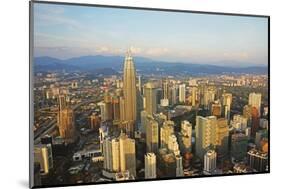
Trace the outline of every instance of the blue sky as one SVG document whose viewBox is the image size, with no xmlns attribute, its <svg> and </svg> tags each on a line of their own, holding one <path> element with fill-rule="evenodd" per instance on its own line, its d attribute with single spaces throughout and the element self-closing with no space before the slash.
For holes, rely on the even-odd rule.
<svg viewBox="0 0 281 189">
<path fill-rule="evenodd" d="M 50 56 L 63 59 L 80 56 L 89 55 L 124 55 L 127 49 L 130 48 L 134 55 L 147 57 L 158 60 L 175 61 L 199 63 L 220 64 L 223 62 L 236 63 L 250 65 L 267 65 L 268 56 L 267 52 L 268 40 L 267 19 L 259 17 L 248 17 L 186 13 L 138 10 L 106 8 L 96 7 L 75 6 L 52 4 L 39 4 L 35 3 L 34 10 L 34 50 L 35 56 Z"/>
</svg>

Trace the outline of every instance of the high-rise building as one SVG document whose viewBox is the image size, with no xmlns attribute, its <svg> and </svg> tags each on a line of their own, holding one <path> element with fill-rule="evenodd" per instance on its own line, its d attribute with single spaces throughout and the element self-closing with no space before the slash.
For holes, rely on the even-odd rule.
<svg viewBox="0 0 281 189">
<path fill-rule="evenodd" d="M 168 147 L 169 137 L 171 135 L 174 133 L 174 122 L 169 120 L 170 121 L 165 121 L 163 124 L 163 125 L 160 130 L 160 136 L 161 144 L 161 148 L 166 148 Z"/>
<path fill-rule="evenodd" d="M 176 177 L 180 177 L 184 176 L 183 170 L 183 166 L 182 161 L 183 163 L 182 158 L 182 156 L 178 155 L 175 156 L 176 162 Z"/>
<path fill-rule="evenodd" d="M 156 155 L 153 153 L 146 153 L 144 159 L 145 157 L 145 179 L 153 179 L 157 177 L 156 170 Z"/>
<path fill-rule="evenodd" d="M 179 84 L 179 102 L 180 102 L 184 103 L 186 99 L 186 90 L 185 86 L 186 88 L 185 84 L 181 84 L 180 86 Z"/>
<path fill-rule="evenodd" d="M 192 125 L 187 121 L 185 120 L 181 122 L 181 132 L 178 133 L 178 141 L 180 149 L 180 150 L 184 155 L 187 152 L 191 152 L 192 148 Z"/>
<path fill-rule="evenodd" d="M 268 153 L 266 153 L 259 151 L 255 149 L 251 149 L 247 154 L 248 165 L 253 169 L 259 172 L 262 172 L 267 171 L 268 167 Z"/>
<path fill-rule="evenodd" d="M 140 74 L 138 77 L 138 89 L 140 94 L 142 94 L 142 78 Z"/>
<path fill-rule="evenodd" d="M 207 86 L 209 87 L 205 87 L 203 95 L 203 104 L 204 108 L 209 110 L 210 108 L 211 103 L 214 102 L 216 93 L 216 89 L 215 87 Z"/>
<path fill-rule="evenodd" d="M 222 107 L 219 101 L 214 101 L 211 105 L 211 115 L 218 117 L 216 118 L 221 117 Z"/>
<path fill-rule="evenodd" d="M 53 160 L 52 149 L 51 144 L 47 144 L 45 145 L 39 145 L 34 147 L 34 162 L 36 162 L 40 164 L 40 169 L 41 174 L 48 174 L 51 168 L 52 170 L 53 166 Z"/>
<path fill-rule="evenodd" d="M 120 107 L 119 98 L 116 96 L 115 95 L 112 99 L 112 112 L 113 120 L 120 120 Z"/>
<path fill-rule="evenodd" d="M 244 159 L 246 157 L 247 151 L 248 142 L 248 138 L 245 134 L 241 133 L 236 133 L 232 135 L 231 142 L 231 153 L 232 159 L 240 161 Z"/>
<path fill-rule="evenodd" d="M 212 145 L 215 146 L 216 144 L 216 135 L 217 123 L 217 119 L 215 116 L 211 116 L 207 117 L 197 116 L 196 119 L 196 125 L 195 129 L 196 137 L 196 153 L 198 157 L 203 161 L 204 155 L 207 151 Z"/>
<path fill-rule="evenodd" d="M 130 175 L 134 176 L 135 178 L 136 174 L 136 163 L 135 140 L 130 138 L 126 135 L 122 132 L 119 138 L 112 138 L 108 137 L 104 139 L 103 144 L 104 165 L 104 169 L 107 171 L 112 172 L 117 172 L 115 173 L 129 171 Z"/>
<path fill-rule="evenodd" d="M 172 106 L 173 105 L 178 103 L 178 85 L 173 85 L 170 89 L 170 95 L 171 93 L 170 97 L 169 102 Z"/>
<path fill-rule="evenodd" d="M 185 120 L 181 122 L 181 131 L 185 137 L 186 136 L 187 136 L 191 138 L 192 136 L 192 126 L 190 122 L 186 120 Z"/>
<path fill-rule="evenodd" d="M 108 113 L 106 110 L 106 104 L 103 102 L 99 102 L 98 105 L 100 108 L 101 121 L 104 122 L 102 121 L 106 121 L 110 118 L 109 117 L 107 113 Z"/>
<path fill-rule="evenodd" d="M 227 119 L 223 118 L 221 118 L 217 120 L 216 140 L 217 149 L 218 153 L 218 157 L 223 157 L 227 155 L 228 153 L 229 135 L 229 128 L 227 123 Z"/>
<path fill-rule="evenodd" d="M 89 117 L 90 123 L 90 128 L 94 130 L 94 131 L 98 131 L 98 130 L 100 126 L 100 117 L 95 113 L 94 113 Z"/>
<path fill-rule="evenodd" d="M 204 173 L 207 174 L 211 174 L 215 172 L 216 168 L 216 163 L 217 155 L 215 151 L 213 150 L 208 150 L 204 156 Z"/>
<path fill-rule="evenodd" d="M 120 121 L 124 121 L 125 119 L 125 104 L 124 97 L 120 97 L 119 99 L 120 109 Z"/>
<path fill-rule="evenodd" d="M 135 123 L 137 115 L 137 111 L 136 88 L 136 73 L 134 64 L 133 59 L 129 50 L 128 53 L 126 55 L 124 63 L 123 76 L 123 84 L 124 100 L 125 120 L 128 121 Z"/>
<path fill-rule="evenodd" d="M 248 122 L 247 118 L 244 116 L 238 115 L 240 114 L 235 114 L 233 117 L 233 119 L 230 123 L 232 127 L 236 130 L 242 130 L 242 131 L 246 129 L 248 124 L 247 122 Z"/>
<path fill-rule="evenodd" d="M 168 93 L 170 93 L 169 90 L 169 81 L 166 79 L 162 81 L 163 95 L 163 99 L 169 99 L 170 94 Z"/>
<path fill-rule="evenodd" d="M 105 110 L 106 120 L 113 120 L 113 109 L 112 102 L 112 98 L 107 92 L 104 97 L 104 102 Z"/>
<path fill-rule="evenodd" d="M 74 142 L 75 138 L 75 134 L 74 117 L 74 111 L 70 108 L 67 107 L 67 108 L 62 109 L 58 114 L 58 124 L 60 136 L 64 139 L 66 143 L 70 143 Z"/>
<path fill-rule="evenodd" d="M 168 146 L 167 146 L 169 151 L 171 152 L 176 156 L 180 155 L 179 145 L 177 141 L 177 137 L 173 134 L 171 134 L 168 139 Z"/>
<path fill-rule="evenodd" d="M 252 107 L 256 107 L 258 111 L 259 115 L 260 115 L 261 107 L 261 99 L 262 97 L 261 93 L 250 93 L 249 96 L 249 100 L 248 104 L 252 106 Z"/>
<path fill-rule="evenodd" d="M 159 137 L 158 135 L 159 133 L 158 123 L 154 120 L 152 116 L 148 115 L 146 118 L 146 151 L 148 152 L 152 152 L 156 154 L 158 151 L 159 143 L 158 145 Z"/>
<path fill-rule="evenodd" d="M 104 164 L 104 169 L 111 172 L 119 172 L 120 170 L 120 144 L 118 139 L 116 138 L 106 138 L 103 143 Z"/>
<path fill-rule="evenodd" d="M 197 88 L 196 87 L 192 87 L 192 95 L 191 99 L 192 97 L 191 101 L 192 101 L 191 105 L 194 107 L 196 105 L 197 93 Z"/>
<path fill-rule="evenodd" d="M 156 93 L 156 89 L 157 89 L 153 83 L 149 82 L 144 85 L 144 109 L 148 114 L 152 115 L 157 112 L 157 108 Z"/>
<path fill-rule="evenodd" d="M 60 111 L 66 108 L 67 106 L 66 100 L 66 96 L 64 95 L 59 95 L 58 97 L 58 101 L 59 107 L 58 111 Z"/>
<path fill-rule="evenodd" d="M 135 140 L 130 138 L 126 135 L 123 133 L 122 132 L 119 138 L 120 146 L 120 167 L 122 172 L 129 170 L 130 174 L 136 177 L 136 155 L 135 144 Z"/>
<path fill-rule="evenodd" d="M 259 111 L 256 107 L 252 107 L 251 117 L 252 119 L 251 134 L 254 138 L 255 137 L 257 130 L 258 132 L 259 126 Z"/>
<path fill-rule="evenodd" d="M 230 119 L 230 112 L 232 101 L 232 94 L 230 93 L 224 93 L 222 96 L 222 100 L 223 104 L 222 102 L 224 109 L 224 115 L 225 117 L 228 121 L 229 123 Z"/>
</svg>

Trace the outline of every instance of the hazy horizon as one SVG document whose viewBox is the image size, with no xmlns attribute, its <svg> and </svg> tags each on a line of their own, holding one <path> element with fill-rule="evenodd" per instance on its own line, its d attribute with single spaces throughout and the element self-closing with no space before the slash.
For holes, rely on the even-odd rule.
<svg viewBox="0 0 281 189">
<path fill-rule="evenodd" d="M 223 65 L 234 63 L 236 67 L 253 66 L 268 66 L 268 35 L 267 18 L 238 16 L 220 15 L 154 11 L 93 7 L 61 5 L 53 4 L 35 4 L 34 9 L 34 53 L 35 57 L 44 56 L 48 56 L 61 59 L 67 59 L 75 57 L 100 55 L 107 56 L 123 56 L 128 48 L 131 48 L 134 56 L 143 57 L 159 61 L 188 63 L 232 66 L 234 65 Z"/>
</svg>

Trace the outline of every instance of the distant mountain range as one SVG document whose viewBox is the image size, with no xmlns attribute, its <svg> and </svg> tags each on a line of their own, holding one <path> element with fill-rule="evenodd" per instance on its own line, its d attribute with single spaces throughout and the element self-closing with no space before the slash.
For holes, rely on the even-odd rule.
<svg viewBox="0 0 281 189">
<path fill-rule="evenodd" d="M 215 74 L 230 73 L 239 74 L 244 73 L 267 74 L 268 72 L 268 67 L 266 66 L 235 67 L 225 66 L 220 66 L 205 64 L 186 63 L 180 62 L 169 62 L 154 60 L 148 58 L 142 57 L 134 57 L 134 61 L 136 68 L 139 73 L 149 73 L 172 74 L 189 74 L 193 75 L 204 74 Z M 122 70 L 124 61 L 124 57 L 120 56 L 108 56 L 96 55 L 94 56 L 84 56 L 72 58 L 64 60 L 46 56 L 34 58 L 34 66 L 35 72 L 50 71 L 85 71 L 99 74 L 99 73 L 108 75 L 117 73 Z M 226 66 L 229 62 L 225 62 Z"/>
</svg>

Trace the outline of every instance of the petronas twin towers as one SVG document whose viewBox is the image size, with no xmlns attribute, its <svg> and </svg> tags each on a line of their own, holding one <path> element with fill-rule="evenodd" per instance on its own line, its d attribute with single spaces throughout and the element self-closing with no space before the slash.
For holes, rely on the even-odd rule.
<svg viewBox="0 0 281 189">
<path fill-rule="evenodd" d="M 128 50 L 126 55 L 125 57 L 123 74 L 123 90 L 124 94 L 125 114 L 125 120 L 129 122 L 130 122 L 131 128 L 131 129 L 134 127 L 137 115 L 136 89 L 136 73 L 134 63 L 131 54 L 130 50 Z M 131 132 L 133 131 L 132 129 L 131 131 Z"/>
</svg>

